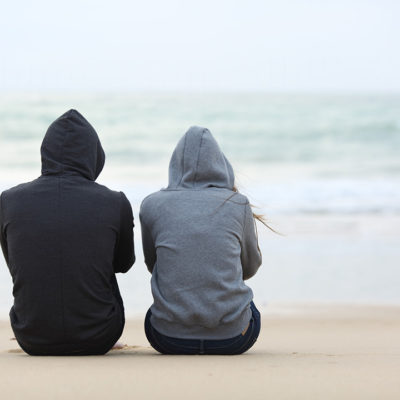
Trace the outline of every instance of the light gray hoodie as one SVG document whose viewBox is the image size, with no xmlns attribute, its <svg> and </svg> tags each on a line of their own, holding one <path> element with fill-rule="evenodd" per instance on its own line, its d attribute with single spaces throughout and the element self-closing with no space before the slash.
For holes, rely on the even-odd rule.
<svg viewBox="0 0 400 400">
<path fill-rule="evenodd" d="M 140 212 L 145 263 L 152 274 L 151 285 L 154 299 L 151 322 L 155 329 L 165 335 L 178 338 L 224 339 L 236 336 L 245 329 L 251 318 L 250 302 L 253 296 L 251 289 L 243 282 L 255 274 L 261 264 L 261 254 L 259 250 L 252 212 L 247 197 L 232 191 L 234 184 L 234 175 L 232 167 L 221 151 L 216 141 L 207 129 L 193 126 L 185 134 L 174 151 L 170 162 L 168 187 L 150 195 L 143 200 Z"/>
</svg>

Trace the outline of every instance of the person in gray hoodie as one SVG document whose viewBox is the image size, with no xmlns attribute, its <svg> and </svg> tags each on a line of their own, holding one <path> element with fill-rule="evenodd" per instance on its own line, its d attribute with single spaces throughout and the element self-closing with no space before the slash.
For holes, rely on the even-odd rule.
<svg viewBox="0 0 400 400">
<path fill-rule="evenodd" d="M 169 167 L 169 186 L 146 197 L 141 204 L 140 216 L 145 263 L 152 274 L 151 285 L 154 302 L 146 315 L 145 332 L 152 347 L 163 354 L 239 354 L 248 350 L 256 342 L 260 329 L 260 315 L 253 302 L 253 293 L 244 281 L 254 276 L 263 260 L 259 249 L 253 214 L 248 199 L 236 191 L 234 184 L 234 173 L 230 163 L 224 155 L 209 130 L 201 127 L 191 127 L 179 142 L 173 153 Z"/>
</svg>

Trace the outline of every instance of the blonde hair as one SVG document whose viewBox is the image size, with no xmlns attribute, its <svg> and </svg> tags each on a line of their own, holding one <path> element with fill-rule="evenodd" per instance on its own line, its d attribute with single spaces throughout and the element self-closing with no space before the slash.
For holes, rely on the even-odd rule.
<svg viewBox="0 0 400 400">
<path fill-rule="evenodd" d="M 275 231 L 272 227 L 268 225 L 266 218 L 263 214 L 260 214 L 256 213 L 253 211 L 252 213 L 255 220 L 257 220 L 270 230 L 275 233 L 277 234 L 281 234 L 279 232 Z M 232 189 L 234 193 L 239 193 L 239 191 L 235 184 Z M 250 203 L 250 207 L 253 208 L 257 207 Z"/>
</svg>

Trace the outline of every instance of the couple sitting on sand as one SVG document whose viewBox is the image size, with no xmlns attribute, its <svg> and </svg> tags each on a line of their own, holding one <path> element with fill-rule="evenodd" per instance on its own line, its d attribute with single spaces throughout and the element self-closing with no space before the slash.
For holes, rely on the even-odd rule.
<svg viewBox="0 0 400 400">
<path fill-rule="evenodd" d="M 13 280 L 14 304 L 10 312 L 11 325 L 18 343 L 25 352 L 32 355 L 91 355 L 107 353 L 121 336 L 124 326 L 124 309 L 115 274 L 127 272 L 135 261 L 133 237 L 133 218 L 131 206 L 125 195 L 95 183 L 104 165 L 105 155 L 96 132 L 83 116 L 71 109 L 51 124 L 41 145 L 42 175 L 35 180 L 4 191 L 0 198 L 0 230 L 1 246 Z M 260 315 L 252 301 L 252 290 L 243 282 L 255 274 L 262 261 L 253 218 L 263 218 L 253 214 L 247 198 L 238 192 L 234 185 L 234 171 L 209 130 L 192 126 L 179 142 L 170 161 L 168 187 L 146 197 L 141 204 L 140 217 L 145 262 L 152 275 L 151 284 L 154 301 L 145 318 L 145 333 L 152 347 L 163 354 L 239 354 L 248 350 L 256 341 L 260 330 Z"/>
</svg>

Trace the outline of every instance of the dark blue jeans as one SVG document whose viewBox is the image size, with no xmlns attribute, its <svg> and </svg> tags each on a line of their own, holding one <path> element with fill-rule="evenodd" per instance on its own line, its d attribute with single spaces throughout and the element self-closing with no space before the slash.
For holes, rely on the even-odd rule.
<svg viewBox="0 0 400 400">
<path fill-rule="evenodd" d="M 154 349 L 163 354 L 185 354 L 189 355 L 200 354 L 225 355 L 231 355 L 242 354 L 251 348 L 257 340 L 261 326 L 260 314 L 253 302 L 249 305 L 251 306 L 252 316 L 248 328 L 244 335 L 240 334 L 234 337 L 228 339 L 218 340 L 184 339 L 175 338 L 164 335 L 157 331 L 151 324 L 150 319 L 152 314 L 150 308 L 147 313 L 145 320 L 145 331 L 148 341 Z"/>
</svg>

